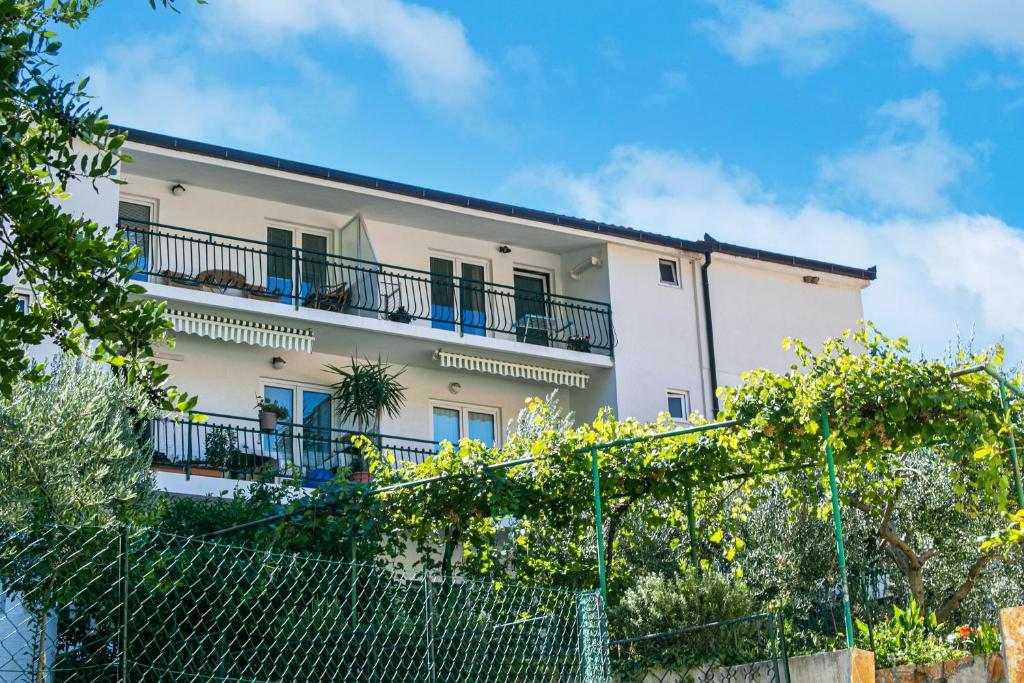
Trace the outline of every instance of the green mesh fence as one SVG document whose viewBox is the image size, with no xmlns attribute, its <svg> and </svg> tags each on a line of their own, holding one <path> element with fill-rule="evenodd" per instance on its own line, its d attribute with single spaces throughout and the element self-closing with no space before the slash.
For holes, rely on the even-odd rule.
<svg viewBox="0 0 1024 683">
<path fill-rule="evenodd" d="M 279 554 L 136 529 L 48 529 L 30 534 L 19 530 L 0 533 L 0 583 L 4 604 L 0 619 L 0 682 L 87 681 L 422 681 L 430 683 L 465 681 L 605 682 L 609 680 L 608 643 L 603 607 L 598 594 L 405 575 L 374 566 L 342 562 L 298 554 Z"/>
</svg>

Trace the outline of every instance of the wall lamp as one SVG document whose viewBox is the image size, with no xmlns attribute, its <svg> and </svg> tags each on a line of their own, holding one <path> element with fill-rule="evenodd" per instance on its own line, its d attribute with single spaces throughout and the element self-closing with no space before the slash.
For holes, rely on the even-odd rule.
<svg viewBox="0 0 1024 683">
<path fill-rule="evenodd" d="M 171 187 L 171 191 L 172 195 L 177 196 L 181 196 L 186 192 L 186 188 L 180 183 L 176 183 Z"/>
<path fill-rule="evenodd" d="M 272 365 L 275 370 L 280 370 L 284 368 L 286 361 L 282 357 L 276 356 L 271 361 Z"/>
<path fill-rule="evenodd" d="M 506 245 L 502 245 L 498 247 L 498 252 L 502 254 L 508 254 L 512 251 L 510 247 Z"/>
</svg>

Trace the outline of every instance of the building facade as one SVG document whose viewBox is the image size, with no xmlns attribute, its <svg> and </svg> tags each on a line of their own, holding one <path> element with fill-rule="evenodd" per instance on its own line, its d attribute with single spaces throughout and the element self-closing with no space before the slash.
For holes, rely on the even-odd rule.
<svg viewBox="0 0 1024 683">
<path fill-rule="evenodd" d="M 714 388 L 758 366 L 781 370 L 792 362 L 780 340 L 793 335 L 815 344 L 862 319 L 861 293 L 876 272 L 719 243 L 709 236 L 694 241 L 495 203 L 130 129 L 126 149 L 135 161 L 120 171 L 123 183 L 77 188 L 67 206 L 104 224 L 121 226 L 140 249 L 138 278 L 148 297 L 165 300 L 177 334 L 176 347 L 159 352 L 179 388 L 198 396 L 197 410 L 209 416 L 201 425 L 165 419 L 152 427 L 162 461 L 159 484 L 175 492 L 222 491 L 225 475 L 237 482 L 297 469 L 310 484 L 353 462 L 350 434 L 356 425 L 342 423 L 331 406 L 331 384 L 339 379 L 324 367 L 378 356 L 403 371 L 407 399 L 399 417 L 382 420 L 379 439 L 401 459 L 422 459 L 440 441 L 469 436 L 498 446 L 525 399 L 559 389 L 559 401 L 585 421 L 606 405 L 621 416 L 652 420 L 664 411 L 683 422 L 692 411 L 714 414 Z M 274 401 L 289 412 L 273 432 L 261 431 L 254 406 L 258 395 Z"/>
</svg>

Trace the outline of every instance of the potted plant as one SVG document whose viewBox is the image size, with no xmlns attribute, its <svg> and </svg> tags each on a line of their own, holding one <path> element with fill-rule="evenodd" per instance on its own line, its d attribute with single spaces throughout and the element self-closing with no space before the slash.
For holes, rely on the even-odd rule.
<svg viewBox="0 0 1024 683">
<path fill-rule="evenodd" d="M 237 435 L 233 429 L 223 425 L 213 425 L 206 432 L 204 436 L 205 455 L 203 463 L 195 464 L 191 467 L 192 473 L 207 476 L 223 477 L 225 468 L 231 464 L 234 459 L 234 454 L 237 450 Z"/>
<path fill-rule="evenodd" d="M 571 350 L 585 352 L 591 352 L 591 343 L 589 334 L 584 336 L 572 336 L 567 339 L 566 344 L 566 349 Z"/>
<path fill-rule="evenodd" d="M 272 400 L 257 395 L 257 399 L 256 408 L 258 412 L 259 422 L 261 431 L 268 433 L 276 432 L 278 420 L 287 420 L 289 416 L 289 411 L 284 407 Z"/>
<path fill-rule="evenodd" d="M 391 366 L 379 357 L 376 361 L 352 359 L 348 369 L 326 364 L 326 369 L 339 377 L 339 381 L 332 385 L 335 408 L 340 422 L 354 424 L 361 433 L 374 435 L 378 448 L 380 426 L 383 415 L 397 419 L 404 404 L 406 388 L 397 380 L 406 369 L 393 370 Z M 356 462 L 360 463 L 359 469 L 364 470 L 361 458 L 352 460 L 354 472 Z M 358 478 L 368 481 L 369 475 L 364 471 Z"/>
<path fill-rule="evenodd" d="M 390 312 L 387 316 L 389 320 L 405 324 L 410 323 L 413 318 L 413 314 L 409 313 L 404 305 L 399 305 L 395 311 Z"/>
</svg>

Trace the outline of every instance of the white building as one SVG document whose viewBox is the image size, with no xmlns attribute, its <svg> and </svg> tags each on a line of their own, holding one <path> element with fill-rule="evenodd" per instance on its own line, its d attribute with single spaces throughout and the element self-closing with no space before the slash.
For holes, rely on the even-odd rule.
<svg viewBox="0 0 1024 683">
<path fill-rule="evenodd" d="M 204 426 L 168 423 L 156 426 L 157 448 L 172 461 L 189 460 L 192 477 L 161 473 L 162 484 L 191 492 L 223 489 L 225 482 L 199 476 L 214 424 L 232 426 L 227 448 L 244 454 L 248 464 L 279 471 L 288 461 L 320 476 L 348 461 L 346 428 L 331 411 L 328 364 L 345 366 L 352 357 L 381 357 L 405 370 L 406 406 L 398 419 L 385 419 L 380 431 L 402 457 L 421 457 L 439 440 L 469 435 L 496 444 L 526 398 L 559 389 L 562 403 L 584 421 L 608 405 L 619 415 L 651 420 L 665 410 L 681 420 L 691 411 L 713 413 L 713 388 L 759 366 L 783 370 L 792 360 L 779 344 L 786 335 L 817 343 L 862 319 L 861 293 L 876 272 L 720 243 L 708 236 L 692 241 L 437 191 L 131 129 L 126 150 L 135 160 L 122 173 L 123 185 L 78 189 L 71 206 L 105 224 L 120 223 L 143 249 L 140 276 L 150 297 L 166 300 L 178 333 L 177 347 L 160 354 L 180 388 L 199 397 L 198 410 L 211 416 Z M 292 424 L 283 435 L 260 434 L 253 405 L 258 394 L 288 407 Z"/>
</svg>

